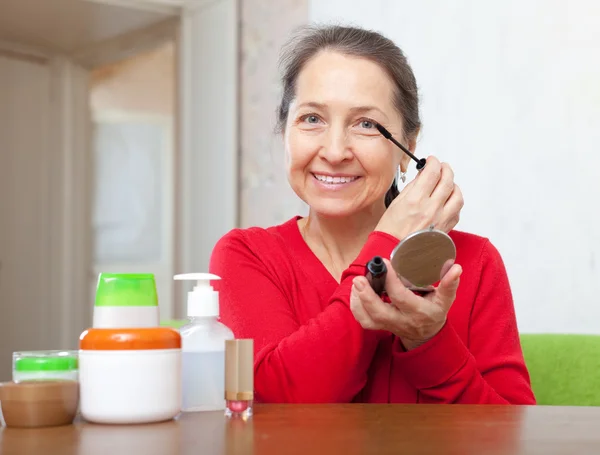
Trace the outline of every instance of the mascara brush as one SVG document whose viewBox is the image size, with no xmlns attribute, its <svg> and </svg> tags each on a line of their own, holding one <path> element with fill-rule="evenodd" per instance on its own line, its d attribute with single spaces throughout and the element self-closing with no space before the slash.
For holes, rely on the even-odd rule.
<svg viewBox="0 0 600 455">
<path fill-rule="evenodd" d="M 385 138 L 389 140 L 393 143 L 403 151 L 412 159 L 417 163 L 416 169 L 420 171 L 426 166 L 426 158 L 419 159 L 414 155 L 406 148 L 395 139 L 389 131 L 379 124 L 375 123 L 377 129 Z"/>
</svg>

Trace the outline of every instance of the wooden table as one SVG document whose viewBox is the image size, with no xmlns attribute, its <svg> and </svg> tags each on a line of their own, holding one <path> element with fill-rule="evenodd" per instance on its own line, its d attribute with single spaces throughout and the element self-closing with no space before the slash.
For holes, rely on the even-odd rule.
<svg viewBox="0 0 600 455">
<path fill-rule="evenodd" d="M 186 414 L 173 421 L 159 424 L 132 426 L 110 426 L 81 423 L 63 427 L 40 429 L 3 429 L 0 433 L 0 455 L 50 454 L 121 455 L 150 455 L 193 454 L 197 455 L 228 454 L 306 454 L 310 455 L 329 454 L 351 455 L 356 454 L 452 454 L 463 455 L 478 454 L 600 454 L 600 408 L 436 405 L 353 405 L 263 405 L 255 407 L 255 416 L 248 421 L 228 420 L 219 412 Z"/>
</svg>

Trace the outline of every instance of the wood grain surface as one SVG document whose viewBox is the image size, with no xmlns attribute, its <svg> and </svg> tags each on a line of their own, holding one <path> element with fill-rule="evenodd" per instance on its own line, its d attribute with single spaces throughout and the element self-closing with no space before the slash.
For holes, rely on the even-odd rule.
<svg viewBox="0 0 600 455">
<path fill-rule="evenodd" d="M 255 415 L 248 421 L 228 420 L 219 412 L 185 414 L 173 421 L 158 424 L 130 426 L 93 425 L 81 422 L 68 426 L 40 429 L 20 429 L 4 428 L 0 433 L 0 451 L 2 455 L 23 454 L 83 454 L 90 455 L 145 454 L 201 454 L 205 455 L 240 454 L 307 454 L 311 455 L 330 454 L 454 454 L 458 455 L 483 454 L 600 454 L 600 408 L 586 407 L 532 407 L 477 405 L 352 405 L 260 405 L 255 408 Z"/>
</svg>

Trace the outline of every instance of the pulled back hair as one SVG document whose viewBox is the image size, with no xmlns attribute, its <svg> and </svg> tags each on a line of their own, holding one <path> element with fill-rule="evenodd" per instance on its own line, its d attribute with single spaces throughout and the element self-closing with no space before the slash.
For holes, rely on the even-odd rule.
<svg viewBox="0 0 600 455">
<path fill-rule="evenodd" d="M 290 104 L 296 96 L 296 85 L 299 74 L 308 61 L 321 51 L 330 50 L 343 54 L 367 59 L 379 65 L 391 78 L 395 86 L 394 105 L 403 119 L 403 134 L 405 138 L 411 139 L 415 138 L 421 126 L 419 110 L 418 90 L 414 74 L 402 50 L 389 39 L 376 32 L 359 28 L 335 25 L 321 26 L 312 25 L 301 28 L 293 38 L 284 46 L 280 60 L 283 88 L 281 101 L 278 108 L 277 127 L 278 132 L 283 132 L 288 117 Z M 395 179 L 385 196 L 385 204 L 387 208 L 399 193 Z"/>
</svg>

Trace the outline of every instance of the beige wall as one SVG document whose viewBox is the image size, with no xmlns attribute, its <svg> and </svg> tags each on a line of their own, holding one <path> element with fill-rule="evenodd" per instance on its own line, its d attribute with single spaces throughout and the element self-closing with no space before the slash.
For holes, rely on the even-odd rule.
<svg viewBox="0 0 600 455">
<path fill-rule="evenodd" d="M 297 214 L 305 214 L 304 203 L 290 190 L 285 174 L 282 140 L 273 133 L 276 118 L 275 114 L 279 99 L 280 90 L 277 65 L 280 49 L 294 28 L 306 24 L 308 20 L 308 0 L 244 0 L 241 4 L 241 90 L 240 94 L 241 108 L 241 154 L 240 223 L 242 227 L 253 226 L 267 226 L 280 223 Z"/>
<path fill-rule="evenodd" d="M 253 226 L 268 226 L 280 223 L 297 214 L 306 213 L 305 204 L 291 191 L 285 175 L 284 152 L 281 138 L 274 134 L 275 115 L 280 93 L 279 75 L 277 66 L 280 49 L 295 28 L 308 22 L 308 0 L 245 0 L 239 4 L 241 8 L 240 104 L 240 196 L 239 223 L 242 227 Z M 91 102 L 93 110 L 118 109 L 151 112 L 172 113 L 175 105 L 174 99 L 175 69 L 173 65 L 174 43 L 169 43 L 162 47 L 133 59 L 104 67 L 93 72 Z"/>
<path fill-rule="evenodd" d="M 175 106 L 174 101 L 176 79 L 174 54 L 175 50 L 175 42 L 168 42 L 153 50 L 140 54 L 132 58 L 113 64 L 101 67 L 93 71 L 91 75 L 91 106 L 93 111 L 115 110 L 173 115 Z"/>
<path fill-rule="evenodd" d="M 274 134 L 275 114 L 281 92 L 277 65 L 280 49 L 295 28 L 308 22 L 308 0 L 246 0 L 240 3 L 241 8 L 240 105 L 240 203 L 239 224 L 243 227 L 255 225 L 266 226 L 280 223 L 297 214 L 305 214 L 305 205 L 290 189 L 285 175 L 284 152 L 281 138 Z M 119 109 L 172 113 L 175 104 L 173 99 L 175 76 L 173 64 L 174 44 L 170 43 L 160 48 L 132 59 L 94 71 L 92 75 L 92 110 Z"/>
</svg>

